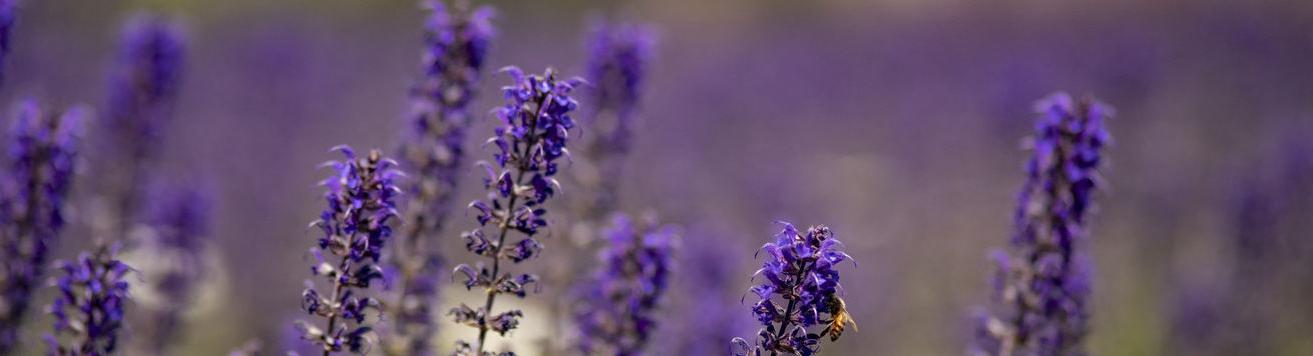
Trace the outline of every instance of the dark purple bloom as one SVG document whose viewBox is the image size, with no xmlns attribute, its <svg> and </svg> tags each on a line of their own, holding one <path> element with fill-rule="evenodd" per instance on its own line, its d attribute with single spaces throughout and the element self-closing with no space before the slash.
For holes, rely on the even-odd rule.
<svg viewBox="0 0 1313 356">
<path fill-rule="evenodd" d="M 0 181 L 0 354 L 8 353 L 18 344 L 17 333 L 23 322 L 33 292 L 43 278 L 49 252 L 64 226 L 65 204 L 71 186 L 77 160 L 81 110 L 72 110 L 62 113 L 44 112 L 31 100 L 20 104 L 14 124 L 6 139 L 9 145 L 5 162 L 7 166 Z"/>
<path fill-rule="evenodd" d="M 202 190 L 192 187 L 173 187 L 159 190 L 151 201 L 152 206 L 147 221 L 154 238 L 153 242 L 157 245 L 158 257 L 169 261 L 167 268 L 154 276 L 148 276 L 152 288 L 162 297 L 161 307 L 151 313 L 152 324 L 145 326 L 147 346 L 155 353 L 165 353 L 168 346 L 178 341 L 178 337 L 183 334 L 182 316 L 192 302 L 197 282 L 204 277 L 206 236 L 208 235 L 209 207 L 210 198 Z"/>
<path fill-rule="evenodd" d="M 479 329 L 478 343 L 474 345 L 475 355 L 485 355 L 484 345 L 489 329 L 503 334 L 514 328 L 521 313 L 514 310 L 499 314 L 492 313 L 495 298 L 499 293 L 525 297 L 529 284 L 537 284 L 537 277 L 529 274 L 515 274 L 501 270 L 503 258 L 518 263 L 536 255 L 542 244 L 532 239 L 539 229 L 546 226 L 544 202 L 553 196 L 557 185 L 553 177 L 558 169 L 558 160 L 568 154 L 566 146 L 574 121 L 569 115 L 578 105 L 568 94 L 582 81 L 577 79 L 558 81 L 550 69 L 543 76 L 527 75 L 517 68 L 511 67 L 504 70 L 514 79 L 514 84 L 503 88 L 507 104 L 496 111 L 500 122 L 488 143 L 496 147 L 495 163 L 479 162 L 487 169 L 488 177 L 484 180 L 488 198 L 470 204 L 481 227 L 464 235 L 468 249 L 477 255 L 492 258 L 492 266 L 461 264 L 454 271 L 464 274 L 466 288 L 483 287 L 488 291 L 484 305 L 477 309 L 464 305 L 451 309 L 458 323 Z M 524 235 L 512 245 L 507 245 L 511 230 Z M 479 230 L 492 228 L 497 239 L 489 239 Z"/>
<path fill-rule="evenodd" d="M 617 214 L 612 225 L 603 233 L 608 237 L 609 245 L 603 252 L 598 268 L 590 282 L 583 285 L 579 297 L 580 304 L 574 318 L 579 335 L 578 348 L 584 354 L 641 355 L 656 328 L 656 311 L 667 289 L 673 249 L 676 237 L 673 228 L 652 228 L 648 226 L 637 226 L 626 216 Z"/>
<path fill-rule="evenodd" d="M 655 40 L 652 32 L 647 27 L 630 24 L 610 24 L 600 21 L 594 24 L 589 44 L 589 55 L 587 65 L 588 80 L 592 85 L 587 92 L 594 110 L 588 120 L 586 131 L 591 139 L 584 147 L 581 168 L 574 171 L 579 184 L 587 187 L 581 211 L 584 218 L 601 222 L 616 209 L 619 178 L 622 174 L 623 162 L 632 145 L 631 134 L 638 109 L 648 64 L 651 58 Z"/>
<path fill-rule="evenodd" d="M 831 341 L 837 340 L 848 325 L 853 323 L 846 310 L 845 302 L 840 296 L 839 275 L 836 268 L 842 262 L 852 258 L 841 250 L 842 246 L 828 227 L 821 225 L 810 227 L 803 235 L 790 223 L 780 223 L 785 227 L 775 242 L 765 244 L 760 251 L 767 253 L 767 260 L 754 276 L 761 276 L 766 280 L 750 289 L 760 299 L 752 308 L 754 314 L 762 325 L 755 346 L 742 338 L 735 338 L 733 352 L 737 355 L 789 354 L 812 355 L 819 351 L 821 339 L 828 336 Z M 812 328 L 821 328 L 815 333 Z"/>
<path fill-rule="evenodd" d="M 76 260 L 59 263 L 62 275 L 54 282 L 58 292 L 48 311 L 55 317 L 54 333 L 46 336 L 50 355 L 107 355 L 116 351 L 119 330 L 123 327 L 124 305 L 128 300 L 129 283 L 125 278 L 132 268 L 114 258 L 118 248 L 101 244 L 94 252 L 82 252 Z"/>
<path fill-rule="evenodd" d="M 973 353 L 991 355 L 1081 355 L 1085 353 L 1082 340 L 1087 331 L 1091 266 L 1086 249 L 1086 218 L 1093 202 L 1092 195 L 1101 182 L 1098 170 L 1101 160 L 1101 149 L 1110 140 L 1103 121 L 1112 114 L 1110 108 L 1090 98 L 1077 101 L 1063 92 L 1042 99 L 1036 106 L 1040 115 L 1032 142 L 1033 154 L 1026 165 L 1027 179 L 1021 191 L 1015 216 L 1015 230 L 1010 242 L 1012 253 L 996 252 L 994 258 L 998 271 L 994 281 L 995 307 L 990 315 L 981 317 Z"/>
<path fill-rule="evenodd" d="M 148 180 L 146 175 L 156 155 L 163 126 L 172 120 L 183 65 L 184 43 L 178 27 L 162 18 L 149 15 L 139 15 L 127 23 L 122 36 L 121 52 L 111 77 L 104 122 L 106 132 L 104 145 L 107 155 L 104 177 L 112 204 L 114 238 L 122 238 L 138 218 L 143 190 Z"/>
<path fill-rule="evenodd" d="M 323 232 L 312 251 L 319 262 L 310 269 L 314 275 L 324 277 L 332 288 L 324 293 L 319 292 L 309 280 L 302 296 L 302 307 L 309 314 L 326 319 L 322 327 L 310 322 L 299 321 L 297 325 L 303 332 L 302 337 L 319 345 L 326 354 L 347 350 L 361 353 L 366 345 L 365 336 L 374 328 L 365 322 L 366 310 L 379 308 L 379 300 L 369 295 L 371 283 L 384 275 L 378 264 L 383 246 L 391 239 L 390 221 L 396 216 L 395 201 L 401 190 L 392 182 L 399 173 L 394 169 L 395 163 L 376 150 L 363 157 L 358 157 L 348 146 L 334 147 L 346 157 L 341 161 L 334 161 L 324 164 L 334 170 L 334 174 L 321 183 L 329 190 L 325 195 L 328 207 L 322 212 L 319 220 L 312 222 Z"/>
<path fill-rule="evenodd" d="M 424 48 L 421 64 L 422 75 L 411 90 L 413 105 L 409 118 L 410 126 L 400 151 L 403 167 L 414 175 L 405 188 L 410 197 L 404 211 L 405 223 L 401 238 L 394 246 L 395 253 L 391 267 L 400 277 L 397 301 L 391 306 L 392 322 L 384 350 L 391 355 L 431 355 L 430 337 L 436 332 L 430 305 L 438 293 L 438 286 L 432 281 L 438 279 L 442 263 L 436 252 L 428 246 L 428 240 L 435 237 L 442 231 L 455 194 L 464 154 L 462 147 L 466 131 L 472 120 L 468 109 L 478 86 L 492 29 L 489 20 L 493 11 L 486 6 L 470 11 L 462 1 L 450 9 L 438 1 L 430 1 L 432 12 L 424 29 Z"/>
</svg>

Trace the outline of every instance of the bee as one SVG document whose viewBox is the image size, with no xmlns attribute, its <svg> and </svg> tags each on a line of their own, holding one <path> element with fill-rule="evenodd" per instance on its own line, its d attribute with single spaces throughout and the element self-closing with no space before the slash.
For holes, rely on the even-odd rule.
<svg viewBox="0 0 1313 356">
<path fill-rule="evenodd" d="M 832 319 L 827 327 L 822 331 L 821 336 L 829 335 L 831 341 L 836 341 L 845 330 L 850 323 L 854 331 L 858 330 L 856 322 L 847 311 L 845 302 L 839 296 L 833 296 L 827 303 Z"/>
</svg>

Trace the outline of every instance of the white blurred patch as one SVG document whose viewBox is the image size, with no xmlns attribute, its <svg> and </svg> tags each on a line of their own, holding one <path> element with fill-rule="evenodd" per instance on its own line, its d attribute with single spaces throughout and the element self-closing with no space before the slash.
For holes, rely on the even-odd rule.
<svg viewBox="0 0 1313 356">
<path fill-rule="evenodd" d="M 548 341 L 566 335 L 552 320 L 544 297 L 532 293 L 523 299 L 508 295 L 498 295 L 494 307 L 494 313 L 499 313 L 518 308 L 524 313 L 517 328 L 503 337 L 490 330 L 487 336 L 491 351 L 513 351 L 520 356 L 541 356 L 547 354 L 543 349 Z M 478 329 L 452 323 L 446 312 L 461 302 L 473 307 L 480 307 L 484 304 L 486 296 L 482 289 L 466 290 L 463 286 L 453 283 L 443 288 L 441 298 L 443 302 L 437 314 L 441 315 L 437 321 L 440 325 L 438 335 L 435 339 L 439 350 L 451 350 L 458 339 L 475 344 L 478 336 Z"/>
<path fill-rule="evenodd" d="M 147 242 L 153 240 L 153 232 L 148 227 L 137 226 L 129 234 L 135 242 L 130 249 L 120 254 L 119 258 L 133 268 L 135 273 L 129 275 L 130 291 L 135 306 L 154 312 L 165 310 L 165 300 L 154 282 L 172 267 L 179 264 L 180 257 L 175 252 L 160 248 L 157 244 Z M 191 303 L 185 310 L 183 318 L 188 319 L 216 311 L 224 298 L 224 291 L 229 289 L 230 277 L 222 259 L 209 241 L 204 241 L 202 248 L 203 270 L 194 285 Z"/>
</svg>

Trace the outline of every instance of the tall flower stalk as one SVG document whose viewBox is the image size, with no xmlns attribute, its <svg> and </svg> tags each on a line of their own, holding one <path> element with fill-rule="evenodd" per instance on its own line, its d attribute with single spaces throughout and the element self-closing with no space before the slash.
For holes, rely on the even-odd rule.
<svg viewBox="0 0 1313 356">
<path fill-rule="evenodd" d="M 1011 241 L 1011 254 L 1001 251 L 995 253 L 997 268 L 992 313 L 981 318 L 973 353 L 985 355 L 1084 355 L 1083 341 L 1088 329 L 1088 300 L 1090 293 L 1090 265 L 1087 248 L 1087 217 L 1093 204 L 1093 194 L 1101 184 L 1098 169 L 1102 160 L 1102 149 L 1110 139 L 1103 123 L 1112 110 L 1091 98 L 1076 100 L 1064 93 L 1056 93 L 1037 103 L 1039 115 L 1035 135 L 1030 142 L 1033 153 L 1026 166 L 1027 178 L 1020 192 L 1014 218 L 1015 228 Z"/>
<path fill-rule="evenodd" d="M 819 352 L 821 339 L 828 337 L 832 341 L 837 340 L 849 325 L 856 327 L 840 294 L 838 263 L 853 259 L 841 250 L 842 246 L 828 227 L 821 225 L 809 227 L 803 235 L 792 224 L 781 222 L 784 227 L 774 242 L 765 244 L 760 250 L 767 253 L 767 260 L 754 276 L 764 277 L 765 281 L 750 290 L 760 298 L 751 310 L 763 327 L 759 331 L 755 345 L 742 338 L 732 339 L 734 355 L 775 355 L 780 354 L 813 355 Z"/>
<path fill-rule="evenodd" d="M 598 232 L 610 216 L 617 212 L 620 183 L 625 159 L 630 151 L 633 127 L 636 119 L 647 67 L 653 46 L 653 36 L 647 28 L 630 24 L 617 25 L 599 21 L 593 24 L 588 40 L 586 70 L 588 80 L 592 85 L 584 88 L 583 95 L 592 103 L 581 125 L 585 140 L 581 154 L 574 160 L 567 181 L 577 188 L 569 200 L 571 218 L 565 226 L 569 244 L 564 245 L 563 255 L 591 255 L 606 241 Z M 593 260 L 585 258 L 560 259 L 549 266 L 548 282 L 562 285 L 588 283 L 576 277 L 593 270 Z M 552 310 L 560 328 L 570 328 L 571 314 L 577 313 L 569 300 L 568 291 L 584 289 L 588 286 L 576 285 L 569 288 L 563 288 L 553 296 L 560 304 Z M 558 338 L 546 341 L 553 350 L 564 351 L 577 347 L 580 340 Z"/>
<path fill-rule="evenodd" d="M 624 158 L 629 154 L 632 144 L 632 135 L 646 78 L 647 69 L 654 46 L 654 36 L 648 28 L 639 25 L 625 24 L 618 25 L 599 22 L 594 25 L 589 45 L 589 54 L 587 64 L 587 78 L 593 85 L 586 92 L 593 109 L 586 123 L 590 139 L 582 151 L 583 163 L 574 175 L 580 185 L 588 188 L 582 197 L 579 217 L 601 225 L 607 217 L 616 211 L 619 184 L 623 169 Z"/>
<path fill-rule="evenodd" d="M 491 8 L 483 7 L 470 11 L 463 1 L 450 8 L 437 1 L 429 2 L 432 11 L 425 27 L 422 75 L 411 90 L 413 105 L 409 118 L 410 128 L 401 148 L 402 166 L 414 176 L 406 186 L 409 200 L 404 209 L 405 224 L 391 258 L 392 270 L 399 274 L 398 295 L 391 305 L 392 325 L 384 350 L 392 355 L 422 355 L 431 353 L 430 339 L 436 330 L 430 305 L 438 293 L 437 279 L 441 269 L 440 257 L 427 242 L 441 233 L 451 209 L 464 154 L 462 146 L 471 118 L 468 108 L 477 90 L 492 29 L 489 20 L 492 14 Z"/>
<path fill-rule="evenodd" d="M 55 318 L 54 333 L 46 336 L 49 355 L 108 355 L 116 352 L 120 332 L 124 324 L 124 308 L 129 299 L 129 283 L 125 278 L 132 268 L 115 258 L 118 246 L 105 244 L 102 240 L 93 251 L 81 253 L 76 260 L 59 263 L 62 274 L 55 282 L 58 293 L 48 310 Z"/>
<path fill-rule="evenodd" d="M 185 47 L 178 27 L 162 18 L 149 15 L 138 15 L 127 23 L 122 36 L 121 51 L 110 80 L 109 97 L 105 113 L 105 148 L 109 156 L 103 168 L 110 211 L 105 228 L 116 239 L 123 239 L 137 222 L 142 206 L 142 196 L 148 180 L 146 175 L 158 153 L 159 137 L 164 125 L 172 120 L 182 68 Z"/>
<path fill-rule="evenodd" d="M 580 335 L 578 349 L 583 354 L 642 355 L 651 336 L 655 333 L 657 325 L 656 309 L 664 298 L 670 274 L 672 255 L 677 238 L 674 229 L 654 227 L 652 222 L 636 223 L 619 213 L 604 233 L 610 244 L 603 252 L 593 277 L 583 285 L 577 300 L 581 302 L 574 318 Z"/>
<path fill-rule="evenodd" d="M 8 143 L 7 168 L 0 185 L 0 281 L 0 354 L 10 353 L 20 344 L 18 334 L 30 305 L 33 292 L 42 281 L 48 262 L 48 254 L 64 226 L 65 206 L 77 164 L 81 110 L 72 110 L 61 113 L 43 112 L 34 101 L 25 101 L 20 104 L 15 122 L 6 139 Z"/>
<path fill-rule="evenodd" d="M 312 273 L 327 280 L 329 287 L 321 292 L 311 281 L 307 281 L 308 288 L 302 293 L 302 307 L 305 312 L 323 319 L 322 324 L 303 321 L 297 323 L 303 338 L 321 346 L 324 355 L 345 350 L 358 353 L 363 352 L 369 343 L 366 337 L 374 328 L 365 320 L 369 309 L 379 309 L 379 301 L 370 295 L 371 282 L 384 276 L 378 263 L 385 244 L 391 239 L 391 221 L 396 216 L 395 199 L 401 190 L 392 182 L 398 173 L 394 169 L 395 163 L 376 150 L 358 158 L 353 150 L 345 146 L 339 146 L 333 149 L 342 153 L 346 159 L 325 163 L 333 169 L 333 174 L 321 183 L 329 190 L 325 195 L 327 207 L 311 225 L 320 228 L 322 235 L 311 250 L 319 262 L 311 268 Z"/>
<path fill-rule="evenodd" d="M 497 147 L 493 163 L 479 162 L 489 172 L 484 184 L 489 196 L 469 204 L 476 212 L 480 227 L 463 234 L 467 249 L 476 255 L 486 257 L 492 262 L 490 267 L 481 262 L 475 265 L 461 264 L 454 271 L 464 274 L 466 289 L 483 288 L 486 294 L 485 303 L 476 309 L 463 303 L 449 312 L 457 323 L 478 329 L 476 344 L 458 340 L 457 354 L 485 355 L 488 332 L 493 331 L 504 336 L 518 325 L 522 312 L 514 310 L 493 314 L 496 298 L 499 294 L 509 294 L 524 298 L 528 287 L 539 279 L 531 274 L 516 275 L 504 270 L 503 262 L 519 263 L 537 256 L 543 247 L 533 236 L 547 225 L 545 202 L 555 194 L 558 185 L 553 177 L 558 171 L 558 160 L 568 154 L 566 146 L 574 122 L 569 114 L 579 106 L 568 94 L 583 81 L 576 79 L 560 81 L 550 69 L 542 76 L 524 74 L 519 68 L 511 67 L 504 70 L 512 77 L 514 84 L 503 88 L 507 104 L 495 112 L 501 121 L 489 143 Z M 509 244 L 512 232 L 519 234 L 520 238 Z M 484 229 L 491 229 L 491 236 L 485 233 Z"/>
<path fill-rule="evenodd" d="M 168 262 L 166 268 L 150 280 L 151 286 L 161 297 L 160 309 L 150 312 L 151 325 L 145 325 L 148 351 L 158 355 L 166 354 L 170 345 L 177 343 L 184 330 L 183 315 L 192 304 L 197 284 L 205 275 L 205 256 L 206 238 L 208 234 L 210 198 L 202 190 L 192 187 L 179 187 L 161 190 L 155 194 L 147 221 L 153 232 L 153 241 L 158 247 L 159 257 Z"/>
</svg>

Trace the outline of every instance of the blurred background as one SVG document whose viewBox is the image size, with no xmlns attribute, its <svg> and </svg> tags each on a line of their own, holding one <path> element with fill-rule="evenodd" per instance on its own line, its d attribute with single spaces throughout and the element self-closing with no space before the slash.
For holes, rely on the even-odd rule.
<svg viewBox="0 0 1313 356">
<path fill-rule="evenodd" d="M 708 253 L 732 261 L 718 306 L 739 311 L 743 322 L 714 328 L 752 337 L 750 302 L 738 302 L 759 262 L 751 254 L 779 230 L 774 220 L 830 225 L 859 264 L 841 267 L 849 308 L 861 329 L 823 349 L 832 355 L 956 355 L 967 349 L 971 312 L 988 301 L 989 250 L 1006 245 L 1023 171 L 1022 138 L 1032 132 L 1034 101 L 1056 90 L 1095 95 L 1118 110 L 1108 123 L 1114 139 L 1090 239 L 1096 266 L 1091 350 L 1103 355 L 1230 354 L 1313 355 L 1313 182 L 1313 5 L 1306 1 L 1043 1 L 691 0 L 571 1 L 487 1 L 498 10 L 488 68 L 515 64 L 533 73 L 549 65 L 567 74 L 582 74 L 588 18 L 652 24 L 660 34 L 632 156 L 622 180 L 622 205 L 632 211 L 651 211 L 685 228 L 682 257 Z M 0 96 L 7 102 L 30 96 L 55 105 L 85 103 L 101 109 L 122 22 L 141 9 L 179 18 L 188 32 L 187 64 L 175 119 L 165 127 L 159 176 L 213 187 L 212 268 L 177 354 L 216 356 L 255 338 L 268 354 L 280 354 L 290 320 L 300 317 L 300 295 L 312 258 L 306 251 L 318 233 L 304 228 L 322 210 L 319 163 L 337 157 L 326 150 L 338 144 L 392 149 L 407 105 L 406 91 L 417 71 L 423 13 L 412 0 L 195 0 L 113 1 L 45 0 L 23 2 Z M 707 323 L 679 313 L 705 300 L 685 281 L 696 265 L 681 262 L 654 353 L 672 354 L 677 341 L 706 334 Z M 521 338 L 549 338 L 559 333 L 538 309 L 550 307 L 530 297 Z M 498 105 L 504 76 L 488 75 L 474 112 Z M 65 233 L 58 259 L 90 244 L 84 228 Z M 466 142 L 476 160 L 491 155 L 478 146 L 492 131 L 482 119 Z M 454 231 L 443 242 L 449 262 L 472 262 Z M 471 168 L 458 201 L 480 197 L 477 171 Z M 554 253 L 559 233 L 546 237 L 546 260 L 578 258 Z M 440 311 L 469 294 L 451 283 Z M 473 227 L 473 217 L 456 215 L 450 224 L 461 230 Z M 41 320 L 26 340 L 37 340 L 49 321 Z M 128 260 L 149 264 L 149 253 L 136 252 Z M 444 333 L 465 333 L 443 320 Z M 128 308 L 150 308 L 149 296 Z M 536 356 L 531 346 L 516 351 Z"/>
</svg>

